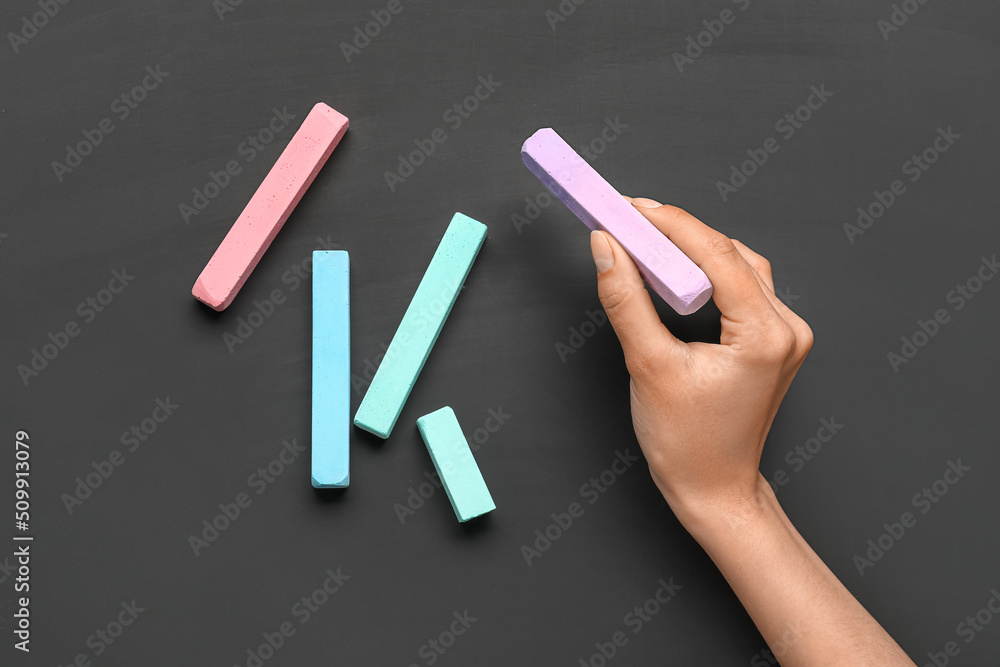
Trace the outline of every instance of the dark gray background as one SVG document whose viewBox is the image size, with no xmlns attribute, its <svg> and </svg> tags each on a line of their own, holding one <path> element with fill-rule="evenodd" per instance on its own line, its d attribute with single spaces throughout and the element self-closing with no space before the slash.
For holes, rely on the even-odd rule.
<svg viewBox="0 0 1000 667">
<path fill-rule="evenodd" d="M 1000 11 L 991 0 L 930 2 L 885 40 L 876 23 L 893 13 L 890 1 L 728 2 L 585 2 L 553 29 L 545 13 L 560 4 L 488 0 L 472 3 L 403 2 L 403 11 L 348 64 L 339 47 L 386 2 L 245 1 L 221 19 L 211 1 L 69 3 L 17 52 L 3 42 L 0 286 L 3 296 L 0 509 L 9 519 L 0 538 L 13 536 L 13 437 L 19 428 L 32 435 L 32 655 L 11 649 L 12 577 L 0 571 L 4 664 L 68 665 L 81 652 L 100 665 L 236 665 L 286 619 L 297 631 L 265 665 L 428 665 L 418 651 L 465 609 L 477 620 L 436 665 L 578 665 L 669 577 L 684 588 L 610 662 L 623 665 L 749 665 L 766 646 L 724 580 L 672 515 L 640 463 L 621 476 L 530 568 L 520 552 L 623 450 L 638 453 L 630 423 L 626 374 L 612 328 L 604 326 L 563 363 L 555 349 L 599 307 L 586 229 L 558 203 L 518 232 L 512 220 L 543 187 L 520 163 L 519 144 L 538 127 L 553 126 L 574 146 L 586 145 L 616 118 L 628 126 L 594 163 L 623 193 L 674 202 L 769 257 L 779 290 L 816 331 L 816 344 L 775 421 L 761 467 L 790 473 L 777 495 L 800 530 L 835 572 L 920 664 L 951 640 L 962 649 L 951 665 L 1000 665 L 1000 618 L 966 643 L 955 626 L 983 608 L 998 585 L 997 316 L 1000 283 L 990 283 L 896 374 L 885 357 L 947 302 L 946 295 L 1000 248 L 996 206 Z M 247 477 L 277 457 L 283 440 L 310 441 L 310 288 L 281 281 L 325 237 L 352 253 L 352 366 L 359 377 L 389 341 L 450 217 L 459 210 L 489 225 L 489 238 L 389 441 L 352 433 L 352 485 L 345 493 L 313 491 L 304 453 L 258 496 Z M 215 315 L 189 295 L 194 280 L 310 107 L 320 99 L 350 117 L 350 130 L 230 309 Z M 510 416 L 476 454 L 499 509 L 483 521 L 461 526 L 440 490 L 402 524 L 394 509 L 433 467 L 413 423 L 418 416 L 450 404 L 471 436 L 497 407 Z M 935 138 L 939 126 L 962 138 L 853 245 L 842 229 Z M 170 75 L 61 183 L 50 165 L 108 115 L 111 102 L 158 64 Z M 181 407 L 79 507 L 69 514 L 62 498 L 167 396 Z M 725 204 L 715 183 L 772 135 L 782 148 Z M 252 505 L 197 558 L 187 540 L 240 492 L 251 492 Z M 916 525 L 862 577 L 852 560 L 906 510 L 918 514 Z M 177 208 L 232 158 L 244 169 L 201 214 L 186 224 Z M 392 193 L 382 174 L 439 126 L 449 139 Z M 83 331 L 27 386 L 16 370 L 72 319 Z M 231 354 L 221 338 L 276 288 L 288 300 Z M 727 7 L 737 19 L 681 73 L 671 57 Z M 491 73 L 501 86 L 459 129 L 451 130 L 441 115 Z M 302 625 L 289 610 L 339 566 L 351 580 Z M 972 470 L 924 516 L 910 500 L 957 459 Z M 834 96 L 787 142 L 773 124 L 806 101 L 811 86 L 825 85 Z M 98 658 L 86 641 L 132 599 L 146 611 Z M 236 150 L 241 141 L 267 124 L 274 106 L 297 116 L 250 164 Z M 75 310 L 124 266 L 132 283 L 88 325 Z M 845 427 L 800 471 L 784 459 L 832 416 Z M 684 336 L 709 339 L 719 326 L 713 305 L 682 323 L 660 304 L 666 323 Z M 15 32 L 37 4 L 5 2 L 0 29 Z"/>
</svg>

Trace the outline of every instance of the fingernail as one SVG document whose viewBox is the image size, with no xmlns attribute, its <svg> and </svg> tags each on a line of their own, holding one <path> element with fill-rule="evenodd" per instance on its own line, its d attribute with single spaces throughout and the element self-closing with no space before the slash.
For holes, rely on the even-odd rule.
<svg viewBox="0 0 1000 667">
<path fill-rule="evenodd" d="M 592 253 L 598 273 L 602 273 L 614 267 L 614 255 L 611 247 L 603 233 L 594 230 L 591 234 L 591 245 Z"/>
<path fill-rule="evenodd" d="M 654 200 L 646 198 L 633 198 L 631 202 L 633 206 L 641 208 L 654 208 L 661 207 L 662 204 Z"/>
</svg>

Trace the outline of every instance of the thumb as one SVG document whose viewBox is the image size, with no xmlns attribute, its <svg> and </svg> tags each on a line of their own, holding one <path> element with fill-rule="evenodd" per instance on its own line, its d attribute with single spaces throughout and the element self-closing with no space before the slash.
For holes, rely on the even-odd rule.
<svg viewBox="0 0 1000 667">
<path fill-rule="evenodd" d="M 611 235 L 600 231 L 592 231 L 591 236 L 591 248 L 598 274 L 598 294 L 601 302 L 622 346 L 627 366 L 633 376 L 661 365 L 665 357 L 672 352 L 671 347 L 681 344 L 666 328 L 661 322 L 636 266 L 625 250 Z"/>
</svg>

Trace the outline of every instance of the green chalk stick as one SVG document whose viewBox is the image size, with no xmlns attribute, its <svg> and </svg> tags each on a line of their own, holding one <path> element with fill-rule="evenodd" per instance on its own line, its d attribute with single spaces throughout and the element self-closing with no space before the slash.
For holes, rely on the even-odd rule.
<svg viewBox="0 0 1000 667">
<path fill-rule="evenodd" d="M 447 406 L 417 419 L 418 429 L 426 445 L 459 521 L 464 522 L 494 510 L 496 506 L 452 408 Z"/>
<path fill-rule="evenodd" d="M 388 438 L 446 320 L 486 236 L 487 229 L 485 225 L 460 213 L 456 213 L 445 233 L 413 297 L 354 418 L 354 424 L 384 439 Z"/>
</svg>

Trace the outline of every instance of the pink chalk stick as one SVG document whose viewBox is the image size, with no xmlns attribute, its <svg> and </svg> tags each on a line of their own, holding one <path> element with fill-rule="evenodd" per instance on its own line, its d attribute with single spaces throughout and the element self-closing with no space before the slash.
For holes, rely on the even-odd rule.
<svg viewBox="0 0 1000 667">
<path fill-rule="evenodd" d="M 245 282 L 348 128 L 348 118 L 323 103 L 317 103 L 311 110 L 220 245 L 198 278 L 192 290 L 192 295 L 218 312 L 228 307 Z"/>
<path fill-rule="evenodd" d="M 619 242 L 634 260 L 646 282 L 680 315 L 694 313 L 712 297 L 712 286 L 706 274 L 618 193 L 610 184 L 585 161 L 551 127 L 537 130 L 522 146 L 522 158 L 526 166 L 590 229 L 608 232 Z"/>
</svg>

